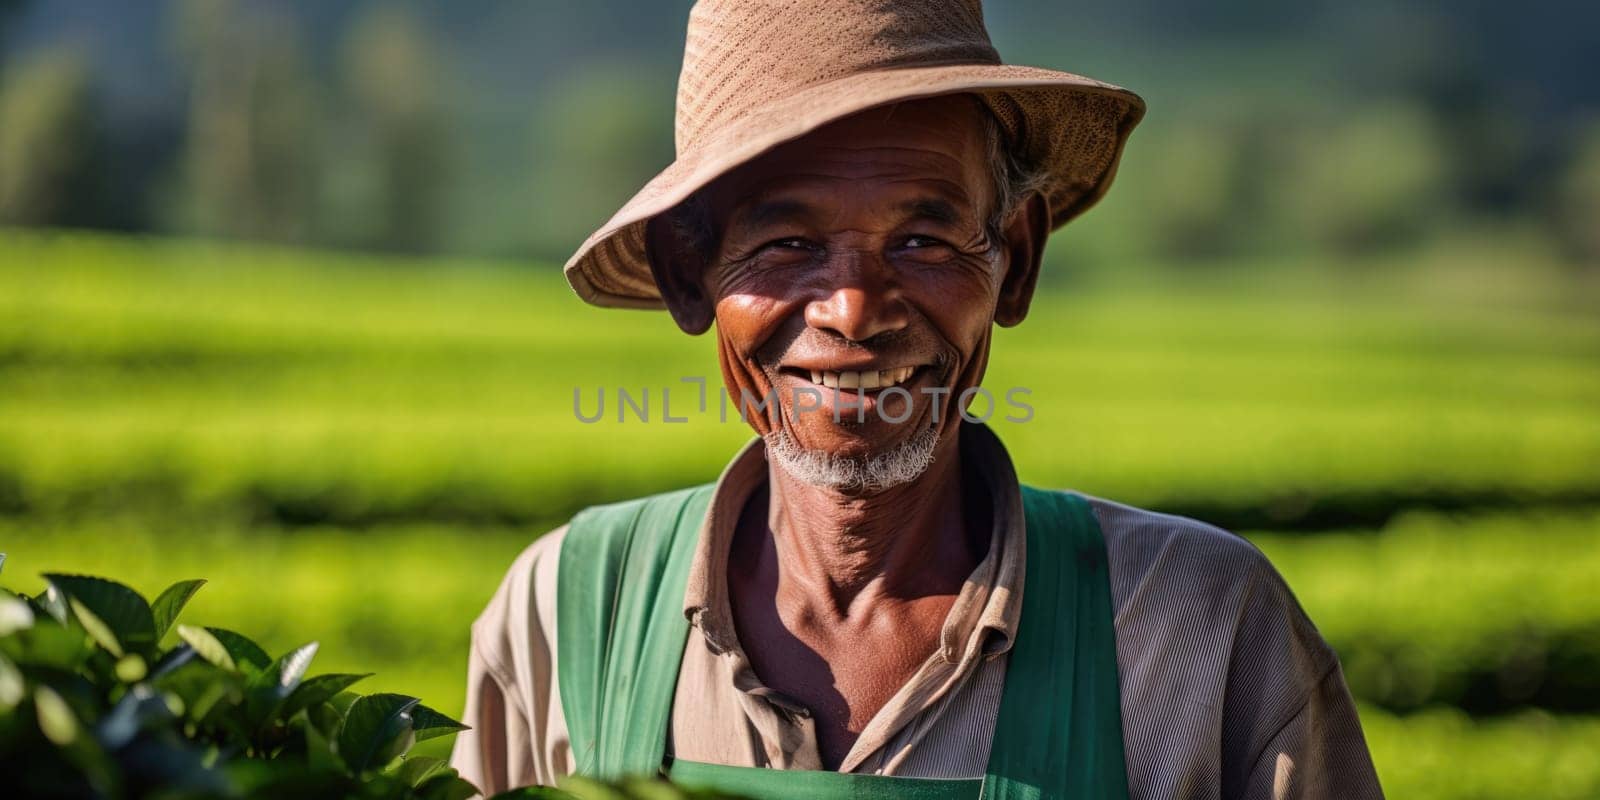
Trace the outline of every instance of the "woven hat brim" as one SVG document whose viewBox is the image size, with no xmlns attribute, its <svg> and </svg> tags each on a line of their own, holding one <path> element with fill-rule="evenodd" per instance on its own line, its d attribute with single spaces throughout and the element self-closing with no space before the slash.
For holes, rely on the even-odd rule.
<svg viewBox="0 0 1600 800">
<path fill-rule="evenodd" d="M 574 291 L 586 302 L 602 307 L 656 309 L 664 307 L 648 262 L 645 233 L 648 220 L 678 204 L 720 176 L 783 143 L 791 141 L 829 123 L 870 108 L 913 99 L 969 92 L 983 95 L 1033 163 L 1050 175 L 1044 190 L 1051 203 L 1053 229 L 1084 212 L 1104 195 L 1113 180 L 1127 138 L 1144 113 L 1144 101 L 1128 90 L 1075 74 L 1018 65 L 961 64 L 859 73 L 803 89 L 734 120 L 712 138 L 684 152 L 629 200 L 610 220 L 588 238 L 565 265 L 564 272 Z"/>
</svg>

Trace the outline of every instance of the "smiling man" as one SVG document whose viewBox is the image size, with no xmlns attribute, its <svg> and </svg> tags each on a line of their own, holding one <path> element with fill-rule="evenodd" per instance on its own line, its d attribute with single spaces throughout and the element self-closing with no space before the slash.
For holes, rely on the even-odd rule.
<svg viewBox="0 0 1600 800">
<path fill-rule="evenodd" d="M 467 720 L 452 762 L 488 793 L 577 773 L 602 777 L 666 773 L 678 782 L 755 797 L 1360 798 L 1381 796 L 1339 664 L 1272 567 L 1249 543 L 1214 527 L 1077 493 L 1022 486 L 999 439 L 961 413 L 983 379 L 994 327 L 1021 324 L 1029 313 L 1047 236 L 1102 196 L 1143 103 L 1130 92 L 1069 74 L 998 63 L 975 0 L 789 2 L 724 0 L 694 7 L 678 100 L 678 158 L 586 243 L 566 268 L 577 294 L 598 306 L 666 308 L 687 334 L 715 331 L 723 380 L 760 437 L 736 455 L 715 484 L 584 511 L 525 550 L 474 627 Z"/>
</svg>

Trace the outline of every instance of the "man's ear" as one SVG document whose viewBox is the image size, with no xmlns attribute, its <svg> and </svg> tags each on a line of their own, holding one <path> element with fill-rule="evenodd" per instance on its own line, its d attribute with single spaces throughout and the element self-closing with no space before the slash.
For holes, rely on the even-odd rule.
<svg viewBox="0 0 1600 800">
<path fill-rule="evenodd" d="M 1005 250 L 1008 256 L 1008 267 L 1001 286 L 995 313 L 995 323 L 1004 327 L 1015 326 L 1023 321 L 1027 314 L 1035 291 L 1040 271 L 1043 249 L 1050 230 L 1050 214 L 1048 202 L 1042 194 L 1033 192 L 1005 224 Z"/>
<path fill-rule="evenodd" d="M 648 222 L 646 240 L 647 257 L 655 280 L 668 311 L 681 329 L 692 335 L 699 335 L 709 329 L 714 317 L 713 303 L 703 283 L 705 265 L 703 253 L 692 252 L 682 244 L 662 215 L 657 215 Z"/>
</svg>

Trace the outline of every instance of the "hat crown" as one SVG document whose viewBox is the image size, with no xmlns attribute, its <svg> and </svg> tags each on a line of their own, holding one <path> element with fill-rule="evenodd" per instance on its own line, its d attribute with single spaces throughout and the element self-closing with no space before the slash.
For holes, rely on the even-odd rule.
<svg viewBox="0 0 1600 800">
<path fill-rule="evenodd" d="M 675 138 L 678 155 L 708 139 L 746 113 L 803 88 L 866 71 L 952 64 L 999 64 L 999 59 L 983 23 L 981 0 L 702 0 L 691 10 L 677 98 Z"/>
</svg>

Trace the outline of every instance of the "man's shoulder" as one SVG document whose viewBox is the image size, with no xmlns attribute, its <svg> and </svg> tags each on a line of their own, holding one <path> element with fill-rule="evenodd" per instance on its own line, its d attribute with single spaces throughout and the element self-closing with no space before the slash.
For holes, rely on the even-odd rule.
<svg viewBox="0 0 1600 800">
<path fill-rule="evenodd" d="M 516 556 L 501 578 L 495 591 L 471 625 L 472 657 L 505 686 L 513 686 L 526 670 L 517 668 L 535 650 L 547 651 L 554 628 L 554 591 L 560 550 L 568 531 L 568 525 L 561 525 L 535 539 Z"/>
<path fill-rule="evenodd" d="M 1152 754 L 1166 759 L 1174 752 L 1191 752 L 1200 774 L 1221 768 L 1203 779 L 1223 787 L 1243 785 L 1266 753 L 1272 769 L 1270 745 L 1303 712 L 1325 729 L 1294 729 L 1307 740 L 1280 746 L 1309 748 L 1320 755 L 1330 740 L 1349 748 L 1364 747 L 1335 654 L 1302 608 L 1289 586 L 1263 553 L 1238 534 L 1202 521 L 1086 495 L 1106 541 L 1113 601 L 1124 716 L 1131 754 L 1142 754 L 1138 772 L 1149 786 L 1161 773 Z M 1351 754 L 1348 766 L 1359 780 L 1369 776 L 1371 767 Z M 1211 741 L 1211 748 L 1189 745 Z M 1312 764 L 1313 773 L 1329 765 Z"/>
<path fill-rule="evenodd" d="M 1182 619 L 1220 634 L 1225 629 L 1275 627 L 1317 652 L 1326 647 L 1289 586 L 1264 553 L 1245 538 L 1219 526 L 1185 516 L 1159 512 L 1079 492 L 1087 500 L 1101 528 L 1106 545 L 1113 602 L 1119 622 L 1137 626 L 1158 619 Z"/>
<path fill-rule="evenodd" d="M 570 522 L 559 526 L 537 537 L 520 552 L 511 563 L 502 582 L 502 586 L 511 586 L 524 585 L 532 580 L 533 574 L 549 569 L 558 559 L 562 545 L 570 531 Z"/>
<path fill-rule="evenodd" d="M 1246 582 L 1281 579 L 1265 555 L 1244 537 L 1216 525 L 1185 516 L 1160 512 L 1079 492 L 1088 503 L 1101 529 L 1111 564 L 1114 587 L 1120 581 L 1131 586 L 1155 571 L 1216 588 Z"/>
<path fill-rule="evenodd" d="M 1334 656 L 1282 576 L 1262 552 L 1242 536 L 1218 526 L 1187 517 L 1159 512 L 1085 494 L 1106 541 L 1111 589 L 1120 636 L 1126 637 L 1130 650 L 1161 652 L 1180 642 L 1189 642 L 1193 649 L 1211 649 L 1219 639 L 1250 650 L 1276 649 L 1299 663 L 1284 666 L 1313 680 L 1333 664 Z"/>
</svg>

